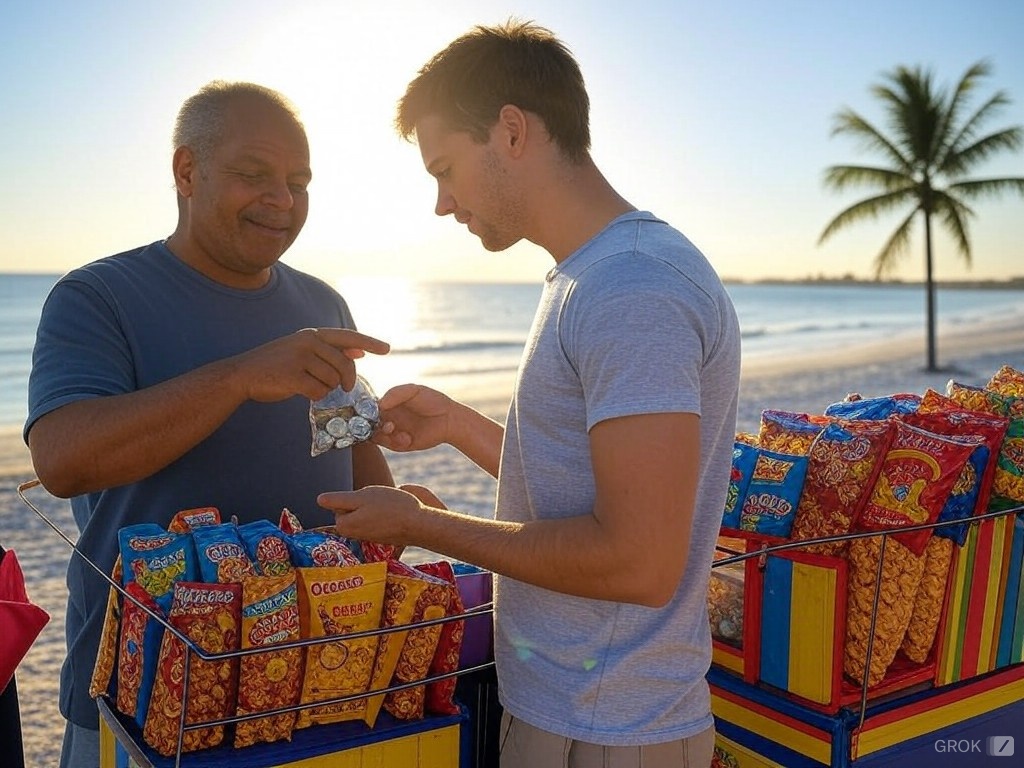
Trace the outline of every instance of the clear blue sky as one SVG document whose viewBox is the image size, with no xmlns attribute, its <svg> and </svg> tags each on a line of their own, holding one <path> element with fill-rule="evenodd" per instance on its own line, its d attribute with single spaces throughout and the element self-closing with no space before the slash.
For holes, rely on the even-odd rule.
<svg viewBox="0 0 1024 768">
<path fill-rule="evenodd" d="M 423 61 L 473 24 L 499 22 L 511 15 L 535 20 L 556 32 L 578 56 L 591 94 L 593 155 L 612 183 L 636 206 L 652 210 L 687 233 L 727 277 L 871 274 L 871 262 L 897 219 L 853 227 L 819 248 L 817 238 L 829 218 L 862 194 L 837 195 L 822 188 L 822 173 L 829 164 L 867 161 L 848 138 L 830 138 L 831 118 L 844 105 L 877 119 L 869 86 L 896 64 L 929 66 L 940 82 L 952 84 L 975 61 L 988 57 L 994 69 L 981 94 L 1005 89 L 1013 101 L 987 128 L 1024 124 L 1024 4 L 1016 0 L 863 0 L 857 3 L 794 0 L 713 2 L 682 0 L 609 3 L 586 0 L 450 0 L 442 4 L 408 0 L 293 1 L 39 2 L 9 3 L 0 20 L 0 217 L 0 271 L 63 271 L 99 257 L 165 237 L 177 220 L 170 170 L 170 129 L 180 102 L 211 78 L 252 80 L 277 88 L 298 104 L 310 135 L 314 173 L 309 222 L 284 260 L 333 281 L 356 275 L 537 281 L 550 265 L 549 256 L 527 244 L 492 255 L 452 220 L 433 216 L 434 189 L 414 147 L 398 139 L 391 127 L 395 101 Z M 937 238 L 937 278 L 1024 276 L 1024 200 L 979 201 L 971 229 L 975 267 L 967 273 L 946 238 Z M 978 176 L 1024 175 L 1024 155 L 1017 153 L 981 168 Z M 921 236 L 918 232 L 897 276 L 914 281 L 923 276 Z"/>
</svg>

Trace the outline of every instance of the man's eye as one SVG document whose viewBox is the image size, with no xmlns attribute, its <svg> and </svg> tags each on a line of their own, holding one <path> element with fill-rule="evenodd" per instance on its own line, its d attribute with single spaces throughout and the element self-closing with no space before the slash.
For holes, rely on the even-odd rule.
<svg viewBox="0 0 1024 768">
<path fill-rule="evenodd" d="M 305 194 L 307 191 L 307 185 L 297 183 L 293 183 L 288 185 L 290 190 L 293 194 Z"/>
<path fill-rule="evenodd" d="M 451 167 L 447 167 L 437 172 L 436 177 L 439 180 L 445 180 L 449 178 L 451 174 Z"/>
</svg>

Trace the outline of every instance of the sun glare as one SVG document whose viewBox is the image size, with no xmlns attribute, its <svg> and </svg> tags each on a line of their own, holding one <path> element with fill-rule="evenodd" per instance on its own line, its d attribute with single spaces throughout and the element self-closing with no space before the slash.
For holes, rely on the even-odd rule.
<svg viewBox="0 0 1024 768">
<path fill-rule="evenodd" d="M 368 355 L 357 362 L 357 369 L 369 382 L 379 396 L 394 385 L 422 380 L 427 372 L 427 358 L 415 351 L 430 348 L 437 343 L 436 334 L 419 322 L 419 303 L 414 282 L 398 278 L 348 277 L 334 281 L 334 286 L 345 298 L 360 331 L 390 343 L 393 351 L 386 356 Z"/>
</svg>

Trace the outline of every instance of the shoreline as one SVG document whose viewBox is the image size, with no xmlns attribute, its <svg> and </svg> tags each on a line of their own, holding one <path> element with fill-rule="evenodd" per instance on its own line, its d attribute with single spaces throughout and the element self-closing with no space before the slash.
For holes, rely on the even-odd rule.
<svg viewBox="0 0 1024 768">
<path fill-rule="evenodd" d="M 1011 320 L 992 320 L 968 326 L 940 329 L 936 339 L 937 371 L 925 371 L 925 335 L 923 331 L 855 344 L 840 349 L 792 351 L 785 356 L 750 355 L 742 361 L 738 431 L 748 430 L 753 411 L 768 408 L 808 411 L 818 410 L 854 391 L 866 397 L 901 392 L 922 393 L 928 387 L 942 391 L 950 377 L 971 385 L 983 385 L 1002 363 L 1024 368 L 1024 327 Z M 486 384 L 475 386 L 456 376 L 427 378 L 421 382 L 439 389 L 495 420 L 503 422 L 516 372 L 511 371 L 487 377 Z M 32 477 L 32 468 L 28 449 L 21 437 L 22 425 L 0 425 L 0 478 Z M 795 404 L 791 407 L 766 401 L 773 391 L 778 400 Z"/>
</svg>

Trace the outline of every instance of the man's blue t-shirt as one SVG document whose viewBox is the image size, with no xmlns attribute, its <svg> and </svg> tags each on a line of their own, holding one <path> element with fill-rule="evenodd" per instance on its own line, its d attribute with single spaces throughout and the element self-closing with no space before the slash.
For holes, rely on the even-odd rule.
<svg viewBox="0 0 1024 768">
<path fill-rule="evenodd" d="M 161 241 L 75 269 L 56 284 L 45 302 L 38 330 L 29 385 L 29 413 L 24 434 L 45 414 L 75 401 L 137 391 L 307 327 L 355 327 L 346 303 L 328 284 L 280 263 L 273 266 L 268 284 L 257 290 L 238 290 L 216 283 L 177 259 Z M 315 503 L 319 492 L 352 488 L 351 451 L 338 449 L 312 459 L 310 452 L 309 400 L 298 396 L 274 404 L 247 402 L 195 448 L 159 472 L 139 482 L 73 498 L 70 502 L 79 531 L 77 550 L 109 575 L 117 555 L 117 531 L 124 526 L 149 521 L 165 526 L 177 511 L 195 507 L 216 506 L 225 520 L 235 515 L 241 523 L 261 518 L 277 521 L 283 507 L 288 507 L 309 527 L 333 522 L 332 516 Z M 81 557 L 73 554 L 68 567 L 67 655 L 61 674 L 61 713 L 74 724 L 97 729 L 97 709 L 88 692 L 101 631 L 108 586 Z"/>
</svg>

